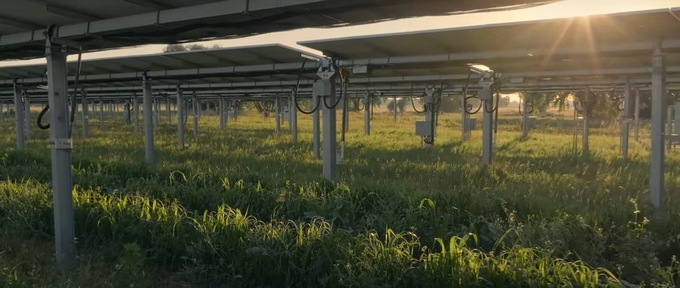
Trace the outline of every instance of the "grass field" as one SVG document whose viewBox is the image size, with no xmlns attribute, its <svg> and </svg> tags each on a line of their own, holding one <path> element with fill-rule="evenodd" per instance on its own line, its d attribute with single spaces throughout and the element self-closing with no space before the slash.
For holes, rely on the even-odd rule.
<svg viewBox="0 0 680 288">
<path fill-rule="evenodd" d="M 344 160 L 336 184 L 321 180 L 321 162 L 311 154 L 311 117 L 299 116 L 299 142 L 292 143 L 285 123 L 281 134 L 274 133 L 274 120 L 251 112 L 228 124 L 227 131 L 219 131 L 217 115 L 208 113 L 201 118 L 198 137 L 191 136 L 191 122 L 186 126 L 188 149 L 177 149 L 176 126 L 163 123 L 156 132 L 156 166 L 144 165 L 143 137 L 132 135 L 133 127 L 123 124 L 122 115 L 108 118 L 101 131 L 95 114 L 90 117 L 91 138 L 81 139 L 79 121 L 75 124 L 73 157 L 75 214 L 79 266 L 73 273 L 60 274 L 53 269 L 51 178 L 47 133 L 34 127 L 26 151 L 16 152 L 13 121 L 5 118 L 0 126 L 0 175 L 7 180 L 0 183 L 0 287 L 476 287 L 623 287 L 631 283 L 652 287 L 676 287 L 680 266 L 675 257 L 680 251 L 680 222 L 678 200 L 679 151 L 667 154 L 666 195 L 667 210 L 655 214 L 648 203 L 648 129 L 644 129 L 639 142 L 631 140 L 631 159 L 620 159 L 618 126 L 593 123 L 590 141 L 591 156 L 586 159 L 572 153 L 574 123 L 566 119 L 542 119 L 527 141 L 522 141 L 518 115 L 501 116 L 494 164 L 487 169 L 480 168 L 481 134 L 476 130 L 470 142 L 460 142 L 459 114 L 440 115 L 436 149 L 422 149 L 413 131 L 413 122 L 422 116 L 402 114 L 396 123 L 387 114 L 375 114 L 371 136 L 363 136 L 363 113 L 352 113 Z"/>
</svg>

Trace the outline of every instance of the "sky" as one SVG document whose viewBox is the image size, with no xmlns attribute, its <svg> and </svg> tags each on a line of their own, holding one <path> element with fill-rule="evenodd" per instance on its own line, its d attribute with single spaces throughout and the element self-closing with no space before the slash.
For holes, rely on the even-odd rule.
<svg viewBox="0 0 680 288">
<path fill-rule="evenodd" d="M 563 1 L 551 4 L 530 8 L 507 11 L 479 13 L 445 16 L 412 18 L 357 26 L 352 26 L 337 28 L 313 29 L 302 29 L 276 33 L 272 33 L 230 40 L 219 40 L 199 42 L 209 46 L 216 44 L 226 47 L 280 43 L 319 54 L 321 53 L 298 45 L 295 42 L 302 41 L 355 36 L 406 32 L 446 28 L 470 26 L 520 21 L 569 17 L 654 9 L 662 9 L 674 7 L 680 7 L 680 0 L 563 0 Z M 147 45 L 137 47 L 89 53 L 83 54 L 83 59 L 92 59 L 136 55 L 160 53 L 166 45 Z M 20 61 L 0 61 L 0 67 L 27 64 L 46 63 L 44 59 L 39 59 Z M 76 55 L 70 55 L 68 60 L 75 60 Z"/>
</svg>

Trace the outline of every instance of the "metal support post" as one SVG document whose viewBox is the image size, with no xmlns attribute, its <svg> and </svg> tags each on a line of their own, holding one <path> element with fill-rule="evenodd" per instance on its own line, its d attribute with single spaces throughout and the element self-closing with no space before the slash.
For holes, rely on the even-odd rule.
<svg viewBox="0 0 680 288">
<path fill-rule="evenodd" d="M 343 117 L 345 117 L 346 121 L 344 121 L 343 130 L 345 133 L 349 133 L 349 115 L 350 117 L 349 110 L 349 100 L 348 93 L 344 92 L 344 95 L 339 96 L 344 98 L 343 99 L 341 103 L 343 104 L 342 109 Z"/>
<path fill-rule="evenodd" d="M 88 106 L 87 95 L 85 89 L 81 89 L 81 98 L 82 112 L 81 110 L 82 116 L 82 128 L 83 138 L 88 138 L 89 136 L 88 113 Z"/>
<path fill-rule="evenodd" d="M 469 114 L 467 113 L 468 109 L 466 106 L 467 105 L 465 97 L 467 97 L 467 95 L 463 95 L 462 100 L 461 98 L 462 103 L 461 108 L 462 106 L 461 117 L 461 140 L 464 141 L 470 140 L 469 139 L 470 132 L 468 130 L 469 127 L 471 125 L 469 124 L 471 120 Z"/>
<path fill-rule="evenodd" d="M 318 107 L 313 113 L 313 152 L 315 159 L 321 159 L 320 144 L 321 146 L 320 131 L 320 108 L 324 105 L 318 101 L 320 101 L 319 96 L 313 94 L 313 103 L 312 107 Z"/>
<path fill-rule="evenodd" d="M 528 93 L 524 93 L 522 100 L 522 139 L 524 140 L 528 139 L 529 129 L 529 125 L 528 121 L 529 117 L 528 108 Z"/>
<path fill-rule="evenodd" d="M 624 97 L 623 108 L 623 114 L 621 126 L 621 154 L 624 159 L 628 159 L 629 143 L 629 125 L 632 114 L 632 107 L 631 103 L 632 97 L 630 89 L 630 81 L 627 81 L 625 85 Z"/>
<path fill-rule="evenodd" d="M 323 135 L 322 140 L 322 165 L 323 177 L 329 180 L 333 180 L 336 176 L 337 159 L 336 150 L 336 107 L 334 107 L 336 103 L 336 90 L 335 81 L 338 71 L 335 71 L 331 64 L 331 59 L 321 59 L 321 66 L 317 74 L 321 81 L 314 83 L 314 91 L 322 105 L 323 110 L 322 121 L 323 125 L 322 130 Z"/>
<path fill-rule="evenodd" d="M 640 106 L 640 93 L 639 89 L 635 89 L 635 99 L 634 126 L 634 137 L 635 141 L 639 141 L 639 126 Z"/>
<path fill-rule="evenodd" d="M 198 133 L 198 122 L 199 118 L 198 114 L 199 108 L 199 104 L 197 99 L 195 93 L 192 95 L 193 115 L 193 126 L 192 133 L 193 131 L 193 136 L 196 137 Z"/>
<path fill-rule="evenodd" d="M 482 88 L 479 92 L 479 98 L 482 102 L 483 121 L 482 126 L 482 165 L 487 166 L 491 164 L 493 156 L 493 133 L 494 123 L 493 108 L 494 106 L 492 86 L 495 84 L 495 80 L 493 76 L 493 72 L 489 73 L 483 73 L 479 82 Z"/>
<path fill-rule="evenodd" d="M 60 47 L 51 43 L 51 36 L 48 29 L 46 44 L 46 51 L 48 79 L 48 96 L 50 109 L 51 159 L 52 182 L 53 196 L 56 255 L 56 262 L 59 269 L 65 270 L 74 268 L 76 261 L 75 236 L 74 229 L 74 213 L 72 191 L 71 153 L 72 147 L 69 130 L 70 124 L 68 101 L 67 76 L 66 51 Z"/>
<path fill-rule="evenodd" d="M 183 149 L 184 147 L 184 130 L 185 126 L 184 115 L 184 100 L 182 95 L 182 91 L 180 87 L 177 87 L 177 91 L 176 95 L 177 99 L 177 120 L 178 130 L 178 141 L 179 147 Z"/>
<path fill-rule="evenodd" d="M 393 107 L 394 112 L 393 115 L 393 121 L 396 122 L 397 120 L 397 98 L 395 95 L 393 102 L 394 100 Z"/>
<path fill-rule="evenodd" d="M 24 96 L 24 107 L 22 107 L 26 110 L 24 112 L 25 120 L 24 124 L 25 140 L 29 140 L 31 137 L 31 113 L 30 96 L 26 93 L 25 89 L 23 92 Z"/>
<path fill-rule="evenodd" d="M 227 118 L 226 112 L 227 108 L 226 101 L 223 97 L 220 97 L 219 100 L 219 110 L 220 122 L 220 130 L 224 130 L 226 125 L 226 116 Z"/>
<path fill-rule="evenodd" d="M 23 103 L 22 94 L 23 90 L 18 84 L 14 83 L 14 105 L 15 119 L 16 123 L 15 128 L 17 148 L 18 150 L 24 149 L 25 145 L 24 121 L 25 119 L 24 114 Z"/>
<path fill-rule="evenodd" d="M 160 124 L 160 103 L 158 97 L 153 97 L 154 123 L 154 127 L 158 127 Z"/>
<path fill-rule="evenodd" d="M 142 79 L 143 89 L 143 95 L 144 115 L 143 113 L 144 121 L 144 131 L 145 135 L 144 139 L 145 147 L 145 154 L 146 162 L 150 164 L 154 163 L 154 142 L 153 123 L 152 106 L 153 102 L 152 89 L 152 83 L 151 79 L 144 75 Z"/>
<path fill-rule="evenodd" d="M 131 122 L 131 104 L 128 102 L 130 101 L 126 101 L 123 106 L 124 112 L 125 121 L 128 126 Z M 118 109 L 117 105 L 116 108 L 117 109 Z"/>
<path fill-rule="evenodd" d="M 139 121 L 140 115 L 139 116 L 140 111 L 139 102 L 138 98 L 135 93 L 135 95 L 133 95 L 133 102 L 134 116 L 133 121 L 134 119 L 134 133 L 135 135 L 139 135 L 140 125 Z M 147 114 L 149 113 L 144 113 Z"/>
<path fill-rule="evenodd" d="M 371 97 L 370 93 L 366 92 L 364 96 L 363 102 L 364 106 L 364 128 L 365 134 L 366 136 L 370 135 L 370 127 L 371 129 L 370 122 L 370 113 Z"/>
<path fill-rule="evenodd" d="M 166 110 L 167 124 L 169 125 L 173 124 L 171 122 L 171 108 L 170 97 L 168 96 L 166 96 Z"/>
<path fill-rule="evenodd" d="M 673 123 L 673 106 L 669 106 L 666 108 L 667 112 L 665 120 L 666 128 L 665 138 L 667 139 L 666 135 L 667 136 L 668 136 L 672 135 L 674 121 Z M 665 141 L 666 145 L 666 150 L 670 151 L 671 147 L 671 141 Z"/>
<path fill-rule="evenodd" d="M 664 176 L 665 170 L 664 131 L 663 133 L 665 119 L 664 114 L 665 107 L 666 81 L 665 57 L 662 52 L 660 43 L 658 43 L 654 50 L 652 65 L 652 117 L 652 128 L 650 162 L 650 193 L 652 205 L 660 211 L 664 208 L 664 191 L 665 187 Z"/>
<path fill-rule="evenodd" d="M 100 96 L 99 102 L 100 100 L 99 117 L 99 125 L 100 129 L 103 129 L 104 117 L 104 104 L 102 99 Z"/>
<path fill-rule="evenodd" d="M 295 100 L 291 94 L 290 99 L 288 106 L 289 120 L 290 129 L 292 134 L 292 140 L 293 142 L 297 142 L 298 135 L 297 114 L 298 111 L 296 106 L 293 101 Z"/>
<path fill-rule="evenodd" d="M 422 138 L 425 147 L 430 148 L 434 146 L 435 136 L 435 110 L 434 112 L 435 94 L 436 90 L 433 86 L 429 85 L 424 92 L 425 95 L 423 100 L 425 113 L 425 122 L 427 126 L 426 133 L 420 135 L 426 135 Z M 396 103 L 396 97 L 394 107 L 396 112 L 397 107 Z"/>
<path fill-rule="evenodd" d="M 582 104 L 583 113 L 582 114 L 583 118 L 582 139 L 582 157 L 588 157 L 589 153 L 589 116 L 590 116 L 588 111 L 589 107 L 589 101 L 591 90 L 588 88 L 585 89 L 584 101 Z"/>
<path fill-rule="evenodd" d="M 277 94 L 275 97 L 274 109 L 275 107 L 275 131 L 276 133 L 280 133 L 281 129 L 281 117 L 280 112 L 281 114 L 280 107 L 280 102 L 279 97 Z"/>
</svg>

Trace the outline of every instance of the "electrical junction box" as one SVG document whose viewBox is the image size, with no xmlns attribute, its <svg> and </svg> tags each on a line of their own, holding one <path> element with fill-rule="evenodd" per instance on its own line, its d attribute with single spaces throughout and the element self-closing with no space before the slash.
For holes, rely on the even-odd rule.
<svg viewBox="0 0 680 288">
<path fill-rule="evenodd" d="M 362 105 L 363 103 L 364 105 L 369 103 L 369 99 L 367 98 L 362 98 L 361 101 Z"/>
<path fill-rule="evenodd" d="M 430 137 L 432 136 L 432 122 L 430 121 L 416 121 L 415 124 L 415 133 L 417 136 Z"/>
<path fill-rule="evenodd" d="M 537 118 L 534 116 L 529 116 L 527 120 L 527 127 L 530 129 L 534 129 L 536 126 Z M 524 120 L 522 117 L 522 128 L 524 124 L 523 122 Z"/>
<path fill-rule="evenodd" d="M 478 99 L 481 100 L 491 100 L 493 95 L 491 88 L 484 88 L 478 91 Z"/>
<path fill-rule="evenodd" d="M 433 100 L 433 97 L 431 96 L 424 96 L 422 99 L 422 103 L 425 104 L 432 104 Z"/>
<path fill-rule="evenodd" d="M 332 84 L 328 81 L 318 81 L 313 84 L 313 95 L 315 96 L 322 97 L 326 97 L 331 95 L 333 82 Z"/>
</svg>

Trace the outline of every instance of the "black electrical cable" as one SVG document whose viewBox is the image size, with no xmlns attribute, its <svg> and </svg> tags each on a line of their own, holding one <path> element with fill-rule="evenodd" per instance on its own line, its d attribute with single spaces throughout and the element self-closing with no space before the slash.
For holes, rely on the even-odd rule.
<svg viewBox="0 0 680 288">
<path fill-rule="evenodd" d="M 340 77 L 340 91 L 339 95 L 341 95 L 337 100 L 335 104 L 331 106 L 329 106 L 327 102 L 325 97 L 323 97 L 323 101 L 324 105 L 327 109 L 335 109 L 340 103 L 343 99 L 344 95 L 343 91 L 344 91 L 348 88 L 346 87 L 347 83 L 345 80 L 346 80 L 343 74 L 340 70 L 336 69 L 337 73 L 339 73 Z M 333 67 L 337 67 L 334 62 L 333 63 Z"/>
<path fill-rule="evenodd" d="M 42 109 L 37 118 L 37 123 L 36 123 L 39 129 L 44 130 L 46 130 L 50 128 L 50 124 L 48 122 L 46 125 L 42 125 L 42 120 L 46 113 L 49 109 L 49 103 L 47 103 L 45 107 Z"/>
<path fill-rule="evenodd" d="M 500 85 L 497 85 L 496 88 L 496 107 L 495 111 L 494 128 L 494 139 L 496 139 L 496 135 L 498 130 L 499 108 L 500 98 L 501 97 L 500 92 Z"/>
<path fill-rule="evenodd" d="M 423 111 L 418 111 L 416 107 L 413 98 L 413 94 L 414 86 L 412 83 L 411 88 L 410 94 L 410 98 L 412 105 L 413 109 L 417 114 L 421 114 L 425 112 L 425 109 L 421 110 Z M 396 103 L 395 104 L 396 106 Z"/>
<path fill-rule="evenodd" d="M 315 106 L 311 111 L 306 111 L 301 108 L 297 100 L 297 97 L 302 76 L 303 76 L 305 64 L 306 64 L 307 59 L 305 58 L 302 63 L 300 71 L 296 85 L 293 94 L 293 101 L 295 105 L 297 110 L 303 114 L 308 115 L 313 113 L 319 108 L 320 102 L 321 101 L 316 101 Z"/>
<path fill-rule="evenodd" d="M 348 101 L 347 94 L 347 90 L 345 90 L 345 94 L 342 96 L 344 100 L 343 103 L 344 103 L 342 113 L 342 119 L 341 138 L 341 142 L 345 142 L 345 127 L 347 127 Z"/>
<path fill-rule="evenodd" d="M 493 113 L 497 111 L 499 107 L 498 103 L 499 105 L 500 94 L 498 90 L 498 89 L 497 85 L 495 89 L 496 91 L 496 104 L 494 108 L 493 105 L 491 110 L 488 109 L 488 107 L 487 103 L 489 103 L 488 101 L 484 101 L 484 108 L 485 112 L 489 113 Z M 492 93 L 492 98 L 493 96 L 493 91 Z M 494 99 L 490 100 L 493 101 L 493 100 Z"/>
<path fill-rule="evenodd" d="M 82 47 L 80 47 L 78 52 L 77 67 L 74 84 L 74 91 L 72 95 L 71 111 L 70 120 L 69 126 L 68 137 L 71 138 L 73 129 L 73 125 L 77 108 L 77 102 L 78 90 L 79 78 L 81 73 L 82 63 Z"/>
<path fill-rule="evenodd" d="M 466 113 L 470 115 L 477 114 L 481 109 L 483 105 L 483 101 L 480 101 L 480 103 L 477 109 L 473 112 L 472 109 L 468 109 L 467 106 L 468 100 L 477 97 L 478 93 L 478 91 L 475 92 L 473 96 L 468 96 L 468 91 L 469 83 L 472 73 L 472 71 L 470 71 L 467 77 L 465 86 L 463 91 L 464 95 L 463 108 Z"/>
</svg>

